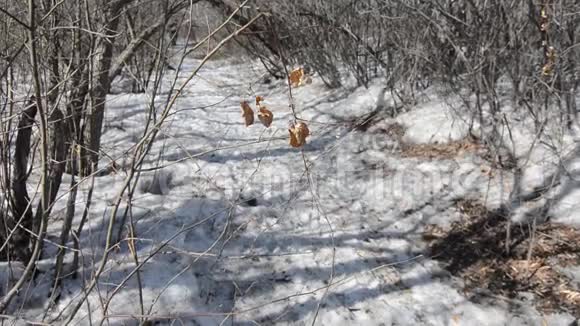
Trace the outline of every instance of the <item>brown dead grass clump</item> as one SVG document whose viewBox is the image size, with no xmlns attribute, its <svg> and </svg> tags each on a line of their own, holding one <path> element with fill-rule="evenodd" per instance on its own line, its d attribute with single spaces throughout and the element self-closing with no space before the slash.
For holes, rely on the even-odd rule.
<svg viewBox="0 0 580 326">
<path fill-rule="evenodd" d="M 398 143 L 401 150 L 401 156 L 408 158 L 417 158 L 433 160 L 442 160 L 451 159 L 462 156 L 469 153 L 483 154 L 485 147 L 479 142 L 471 137 L 467 137 L 461 140 L 446 143 L 422 144 L 412 144 L 404 142 L 403 139 L 406 131 L 406 127 L 396 122 L 385 125 L 387 126 L 370 129 L 374 126 L 381 120 L 375 111 L 368 115 L 349 123 L 351 129 L 364 132 L 368 132 L 372 130 L 373 133 L 383 134 Z"/>
<path fill-rule="evenodd" d="M 433 160 L 440 160 L 451 159 L 462 156 L 468 153 L 481 153 L 484 146 L 470 137 L 467 137 L 459 141 L 454 141 L 447 143 L 437 144 L 411 144 L 403 141 L 403 136 L 405 135 L 406 129 L 404 126 L 398 123 L 393 123 L 385 127 L 377 129 L 376 132 L 384 134 L 399 143 L 401 150 L 401 156 L 408 158 L 419 158 Z"/>
<path fill-rule="evenodd" d="M 548 222 L 538 225 L 535 235 L 531 259 L 528 259 L 531 237 L 531 225 L 513 225 L 509 254 L 506 253 L 505 237 L 506 231 L 506 213 L 501 211 L 489 211 L 480 203 L 474 200 L 461 200 L 456 203 L 456 207 L 463 215 L 462 221 L 452 224 L 451 230 L 444 230 L 436 225 L 427 227 L 423 237 L 429 244 L 430 251 L 434 258 L 444 263 L 447 270 L 452 274 L 463 279 L 466 293 L 471 293 L 477 289 L 485 289 L 497 295 L 513 298 L 524 292 L 534 294 L 536 307 L 543 312 L 567 311 L 576 316 L 580 315 L 580 290 L 561 271 L 562 267 L 573 265 L 580 265 L 580 230 L 567 226 Z"/>
<path fill-rule="evenodd" d="M 415 158 L 436 159 L 440 160 L 451 159 L 462 156 L 469 153 L 477 153 L 482 149 L 482 145 L 467 138 L 462 140 L 441 144 L 402 144 L 402 157 Z"/>
</svg>

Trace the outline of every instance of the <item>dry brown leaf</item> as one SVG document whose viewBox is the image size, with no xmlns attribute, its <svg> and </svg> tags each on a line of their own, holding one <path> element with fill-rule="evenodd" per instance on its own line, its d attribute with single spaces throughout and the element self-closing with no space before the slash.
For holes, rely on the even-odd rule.
<svg viewBox="0 0 580 326">
<path fill-rule="evenodd" d="M 267 128 L 272 124 L 273 118 L 273 113 L 269 110 L 264 107 L 265 106 L 260 106 L 259 110 L 258 117 L 261 123 Z"/>
<path fill-rule="evenodd" d="M 254 112 L 249 105 L 250 104 L 246 101 L 242 101 L 241 103 L 240 101 L 242 111 L 242 115 L 244 119 L 246 127 L 247 126 L 251 126 L 254 122 Z"/>
<path fill-rule="evenodd" d="M 306 124 L 302 122 L 299 122 L 294 125 L 293 125 L 289 128 L 290 140 L 290 145 L 295 148 L 303 146 L 306 142 L 306 139 L 309 135 L 309 130 Z"/>
<path fill-rule="evenodd" d="M 292 87 L 296 87 L 300 86 L 304 75 L 304 69 L 302 68 L 298 68 L 291 71 L 289 76 L 289 80 Z"/>
<path fill-rule="evenodd" d="M 260 96 L 256 96 L 256 104 L 259 108 L 261 105 L 260 101 L 261 102 L 264 101 L 264 97 Z"/>
<path fill-rule="evenodd" d="M 548 76 L 552 75 L 554 66 L 552 64 L 548 63 L 542 67 L 542 73 L 544 76 Z"/>
</svg>

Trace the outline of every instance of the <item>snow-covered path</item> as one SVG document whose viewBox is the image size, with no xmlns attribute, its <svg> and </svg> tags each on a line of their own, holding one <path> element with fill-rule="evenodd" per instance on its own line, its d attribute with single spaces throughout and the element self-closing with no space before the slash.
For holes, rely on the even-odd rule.
<svg viewBox="0 0 580 326">
<path fill-rule="evenodd" d="M 486 199 L 491 208 L 499 204 L 510 182 L 490 181 L 482 167 L 486 163 L 471 152 L 444 161 L 402 156 L 396 137 L 385 131 L 396 122 L 407 128 L 407 141 L 423 142 L 458 140 L 467 135 L 464 125 L 452 117 L 449 108 L 425 94 L 417 108 L 394 119 L 386 118 L 364 131 L 351 128 L 374 109 L 381 87 L 379 80 L 369 88 L 327 90 L 318 78 L 310 85 L 293 90 L 298 116 L 306 121 L 312 133 L 302 151 L 288 146 L 287 129 L 291 117 L 287 90 L 283 82 L 259 83 L 262 71 L 250 65 L 225 61 L 210 61 L 186 89 L 149 155 L 145 167 L 168 166 L 157 172 L 143 172 L 132 211 L 137 228 L 137 251 L 141 261 L 168 239 L 176 237 L 141 270 L 145 313 L 156 316 L 159 321 L 178 319 L 185 325 L 270 325 L 275 324 L 310 325 L 316 318 L 316 325 L 544 325 L 568 325 L 574 318 L 565 314 L 542 315 L 526 304 L 515 307 L 512 302 L 499 299 L 474 303 L 463 293 L 460 282 L 450 277 L 439 263 L 429 258 L 422 235 L 428 223 L 445 227 L 462 217 L 454 203 L 461 198 Z M 119 94 L 110 96 L 103 147 L 109 157 L 116 158 L 138 141 L 147 119 L 147 96 L 143 94 Z M 124 177 L 122 159 L 117 172 L 97 177 L 95 196 L 84 244 L 86 273 L 104 246 L 104 228 L 112 202 Z M 93 322 L 101 318 L 101 302 L 135 266 L 126 240 L 117 249 L 100 284 L 90 297 Z M 134 276 L 113 300 L 108 312 L 112 325 L 130 323 L 131 315 L 141 315 L 137 282 Z M 274 123 L 268 130 L 258 123 L 245 128 L 238 105 L 242 99 L 252 102 L 255 95 L 265 96 L 265 104 L 274 112 Z M 63 309 L 79 292 L 72 282 L 56 309 Z M 81 324 L 88 324 L 88 308 L 84 306 L 76 319 Z M 190 72 L 199 61 L 186 60 L 183 71 Z M 105 156 L 102 165 L 111 161 Z"/>
</svg>

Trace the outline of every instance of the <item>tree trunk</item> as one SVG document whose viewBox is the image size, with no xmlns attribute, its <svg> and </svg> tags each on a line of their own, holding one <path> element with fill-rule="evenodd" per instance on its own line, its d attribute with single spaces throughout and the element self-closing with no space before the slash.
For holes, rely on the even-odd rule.
<svg viewBox="0 0 580 326">
<path fill-rule="evenodd" d="M 63 113 L 58 109 L 54 109 L 49 118 L 49 125 L 53 125 L 49 130 L 49 151 L 48 153 L 50 161 L 49 165 L 48 186 L 49 197 L 45 214 L 50 215 L 53 203 L 55 202 L 62 180 L 62 176 L 65 170 L 66 164 L 66 141 L 67 137 Z M 40 204 L 39 205 L 34 220 L 34 231 L 35 233 L 39 231 L 41 217 L 43 213 Z"/>
<path fill-rule="evenodd" d="M 106 104 L 106 96 L 110 89 L 110 84 L 111 80 L 109 75 L 112 63 L 112 58 L 116 35 L 118 31 L 119 21 L 123 7 L 133 0 L 119 0 L 111 3 L 104 10 L 102 19 L 104 24 L 102 29 L 105 35 L 97 43 L 93 65 L 94 77 L 90 91 L 91 99 L 88 109 L 88 113 L 84 125 L 84 148 L 82 157 L 86 159 L 84 175 L 89 175 L 98 168 L 98 163 L 101 140 L 104 115 Z"/>
<path fill-rule="evenodd" d="M 12 217 L 8 221 L 8 228 L 14 233 L 10 242 L 9 250 L 18 260 L 27 261 L 30 257 L 29 241 L 30 236 L 24 229 L 31 230 L 33 222 L 33 215 L 29 196 L 27 192 L 26 186 L 28 178 L 28 161 L 30 156 L 31 148 L 32 127 L 38 110 L 34 100 L 32 100 L 30 105 L 22 112 L 18 126 L 18 131 L 15 146 L 12 185 Z"/>
</svg>

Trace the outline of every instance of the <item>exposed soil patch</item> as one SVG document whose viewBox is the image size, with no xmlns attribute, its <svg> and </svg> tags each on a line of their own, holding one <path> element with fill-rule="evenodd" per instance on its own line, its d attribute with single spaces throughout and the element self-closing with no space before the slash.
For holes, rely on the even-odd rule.
<svg viewBox="0 0 580 326">
<path fill-rule="evenodd" d="M 428 159 L 440 159 L 438 160 L 450 159 L 470 153 L 479 153 L 483 147 L 483 146 L 476 142 L 474 142 L 468 139 L 441 144 L 402 144 L 402 157 L 412 157 Z"/>
<path fill-rule="evenodd" d="M 543 312 L 566 311 L 575 316 L 580 316 L 580 289 L 560 271 L 563 266 L 580 265 L 580 231 L 571 227 L 547 222 L 538 226 L 532 237 L 532 225 L 513 225 L 509 245 L 509 254 L 506 245 L 506 233 L 507 223 L 505 211 L 489 211 L 479 202 L 472 200 L 461 200 L 456 203 L 456 207 L 464 214 L 461 221 L 453 224 L 450 230 L 445 230 L 433 225 L 429 226 L 423 236 L 430 244 L 430 251 L 434 258 L 444 263 L 447 270 L 454 275 L 463 279 L 466 293 L 471 293 L 476 289 L 485 289 L 497 295 L 514 298 L 525 292 L 533 294 L 536 307 Z M 529 255 L 530 244 L 533 240 L 533 249 Z"/>
</svg>

